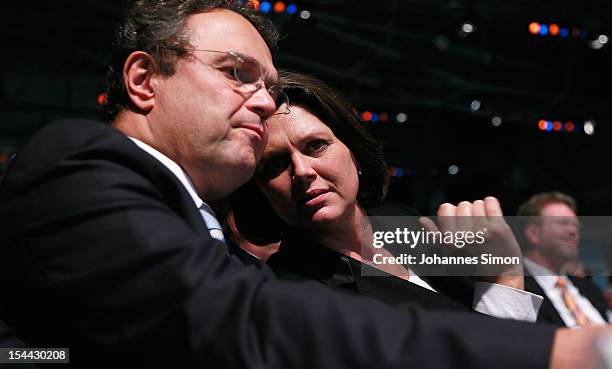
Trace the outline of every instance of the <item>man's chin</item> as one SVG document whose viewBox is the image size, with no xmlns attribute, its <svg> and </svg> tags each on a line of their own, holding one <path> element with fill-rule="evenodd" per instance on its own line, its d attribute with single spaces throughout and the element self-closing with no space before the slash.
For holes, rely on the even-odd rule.
<svg viewBox="0 0 612 369">
<path fill-rule="evenodd" d="M 210 190 L 208 198 L 210 200 L 218 200 L 231 194 L 241 186 L 248 182 L 255 172 L 255 164 L 242 163 L 239 165 L 232 165 L 229 171 L 229 165 L 226 165 L 224 173 L 219 175 L 218 183 Z"/>
</svg>

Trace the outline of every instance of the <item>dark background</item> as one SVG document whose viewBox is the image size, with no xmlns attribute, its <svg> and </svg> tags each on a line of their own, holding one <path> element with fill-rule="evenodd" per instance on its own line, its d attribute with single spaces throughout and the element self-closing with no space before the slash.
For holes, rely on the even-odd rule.
<svg viewBox="0 0 612 369">
<path fill-rule="evenodd" d="M 444 1 L 380 0 L 375 2 L 334 0 L 330 1 L 296 1 L 298 14 L 269 14 L 284 34 L 277 55 L 277 65 L 313 74 L 340 90 L 360 111 L 385 112 L 391 116 L 389 122 L 371 123 L 374 133 L 384 144 L 388 164 L 403 169 L 405 176 L 394 178 L 390 198 L 412 204 L 424 213 L 431 213 L 440 202 L 478 199 L 490 194 L 501 198 L 505 214 L 513 215 L 518 204 L 537 191 L 561 190 L 577 198 L 582 215 L 609 215 L 612 204 L 611 148 L 612 92 L 612 42 L 599 49 L 591 48 L 591 41 L 601 34 L 611 36 L 612 1 L 448 0 Z M 109 54 L 114 23 L 119 19 L 125 1 L 57 1 L 3 2 L 2 7 L 2 67 L 0 73 L 0 172 L 11 154 L 40 125 L 59 116 L 98 117 L 97 97 L 104 89 L 105 62 Z M 581 29 L 579 37 L 532 36 L 527 29 L 531 21 Z M 577 126 L 574 133 L 540 131 L 536 123 L 541 119 L 571 121 Z M 582 126 L 589 119 L 596 121 L 595 135 L 585 135 Z M 476 30 L 469 34 L 459 32 L 465 22 L 471 22 Z M 481 108 L 473 112 L 469 104 L 476 99 L 481 102 Z M 449 175 L 448 167 L 453 164 L 459 167 L 457 175 Z M 402 111 L 408 119 L 402 124 L 394 119 Z M 490 122 L 495 115 L 503 120 L 497 128 Z M 308 20 L 300 17 L 302 9 L 311 12 Z"/>
</svg>

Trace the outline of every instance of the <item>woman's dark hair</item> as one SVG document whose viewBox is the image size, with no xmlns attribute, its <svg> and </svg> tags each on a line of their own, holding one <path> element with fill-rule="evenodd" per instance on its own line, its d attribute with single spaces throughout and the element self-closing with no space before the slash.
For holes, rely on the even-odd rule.
<svg viewBox="0 0 612 369">
<path fill-rule="evenodd" d="M 131 105 L 124 86 L 123 75 L 123 67 L 126 59 L 133 51 L 144 51 L 151 55 L 154 60 L 161 75 L 170 76 L 174 74 L 177 60 L 190 56 L 193 50 L 189 37 L 189 31 L 185 25 L 189 17 L 195 14 L 204 13 L 219 9 L 226 9 L 240 14 L 254 26 L 262 37 L 271 51 L 275 49 L 278 38 L 278 32 L 272 22 L 249 7 L 249 1 L 207 0 L 135 0 L 130 2 L 122 20 L 116 28 L 113 54 L 109 61 L 107 69 L 107 85 L 106 89 L 107 99 L 103 109 L 109 124 L 121 110 Z"/>
<path fill-rule="evenodd" d="M 368 132 L 350 104 L 328 85 L 311 76 L 284 70 L 279 70 L 279 83 L 288 96 L 291 106 L 299 106 L 309 111 L 331 129 L 335 136 L 347 146 L 354 156 L 360 171 L 357 200 L 360 205 L 366 208 L 379 204 L 385 198 L 389 183 L 389 175 L 383 159 L 382 147 Z M 280 238 L 279 231 L 284 225 L 280 218 L 276 215 L 263 195 L 256 187 L 254 178 L 232 195 L 232 205 L 238 229 L 247 239 L 256 244 L 266 244 L 276 241 Z"/>
</svg>

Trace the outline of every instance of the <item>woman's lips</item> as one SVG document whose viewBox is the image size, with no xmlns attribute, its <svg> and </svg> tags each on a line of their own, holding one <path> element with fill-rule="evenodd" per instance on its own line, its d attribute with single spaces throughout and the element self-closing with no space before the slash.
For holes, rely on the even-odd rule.
<svg viewBox="0 0 612 369">
<path fill-rule="evenodd" d="M 303 202 L 303 205 L 307 207 L 311 207 L 316 206 L 324 202 L 330 193 L 329 191 L 322 191 L 322 192 L 315 194 L 314 195 L 314 196 Z"/>
</svg>

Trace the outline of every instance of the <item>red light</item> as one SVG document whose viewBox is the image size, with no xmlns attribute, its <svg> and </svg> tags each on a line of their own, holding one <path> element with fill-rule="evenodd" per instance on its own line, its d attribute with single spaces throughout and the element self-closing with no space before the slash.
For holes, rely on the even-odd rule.
<svg viewBox="0 0 612 369">
<path fill-rule="evenodd" d="M 536 22 L 533 22 L 529 24 L 529 32 L 534 35 L 539 34 L 540 30 L 540 24 Z"/>
<path fill-rule="evenodd" d="M 549 27 L 549 32 L 551 36 L 556 36 L 558 35 L 560 30 L 559 26 L 555 24 L 551 24 Z"/>
<path fill-rule="evenodd" d="M 6 153 L 0 153 L 0 163 L 4 163 L 8 162 L 9 158 L 8 154 Z"/>
<path fill-rule="evenodd" d="M 547 126 L 547 124 L 546 120 L 539 120 L 538 124 L 538 128 L 543 131 L 546 130 Z"/>
<path fill-rule="evenodd" d="M 284 12 L 286 8 L 286 4 L 283 1 L 279 1 L 274 4 L 274 10 L 276 13 L 280 13 Z"/>
<path fill-rule="evenodd" d="M 107 94 L 105 91 L 104 93 L 100 93 L 97 97 L 98 106 L 99 105 L 106 105 L 107 101 Z"/>
<path fill-rule="evenodd" d="M 389 118 L 389 115 L 386 113 L 381 113 L 379 117 L 380 121 L 383 122 L 387 122 Z"/>
<path fill-rule="evenodd" d="M 575 128 L 575 127 L 574 123 L 570 121 L 571 122 L 567 122 L 565 126 L 565 130 L 568 132 L 573 132 Z"/>
<path fill-rule="evenodd" d="M 362 119 L 365 121 L 370 121 L 372 118 L 372 113 L 368 111 L 366 111 L 362 113 Z"/>
<path fill-rule="evenodd" d="M 394 177 L 396 174 L 396 168 L 394 167 L 390 167 L 388 170 L 390 176 Z"/>
<path fill-rule="evenodd" d="M 562 128 L 562 123 L 559 121 L 554 121 L 553 124 L 553 130 L 556 131 L 560 131 Z"/>
<path fill-rule="evenodd" d="M 248 3 L 247 7 L 249 7 L 255 10 L 259 10 L 260 5 L 260 1 L 258 0 L 250 0 Z"/>
<path fill-rule="evenodd" d="M 572 30 L 572 34 L 575 38 L 576 37 L 580 36 L 581 32 L 581 29 L 580 29 L 576 27 L 575 26 Z"/>
</svg>

